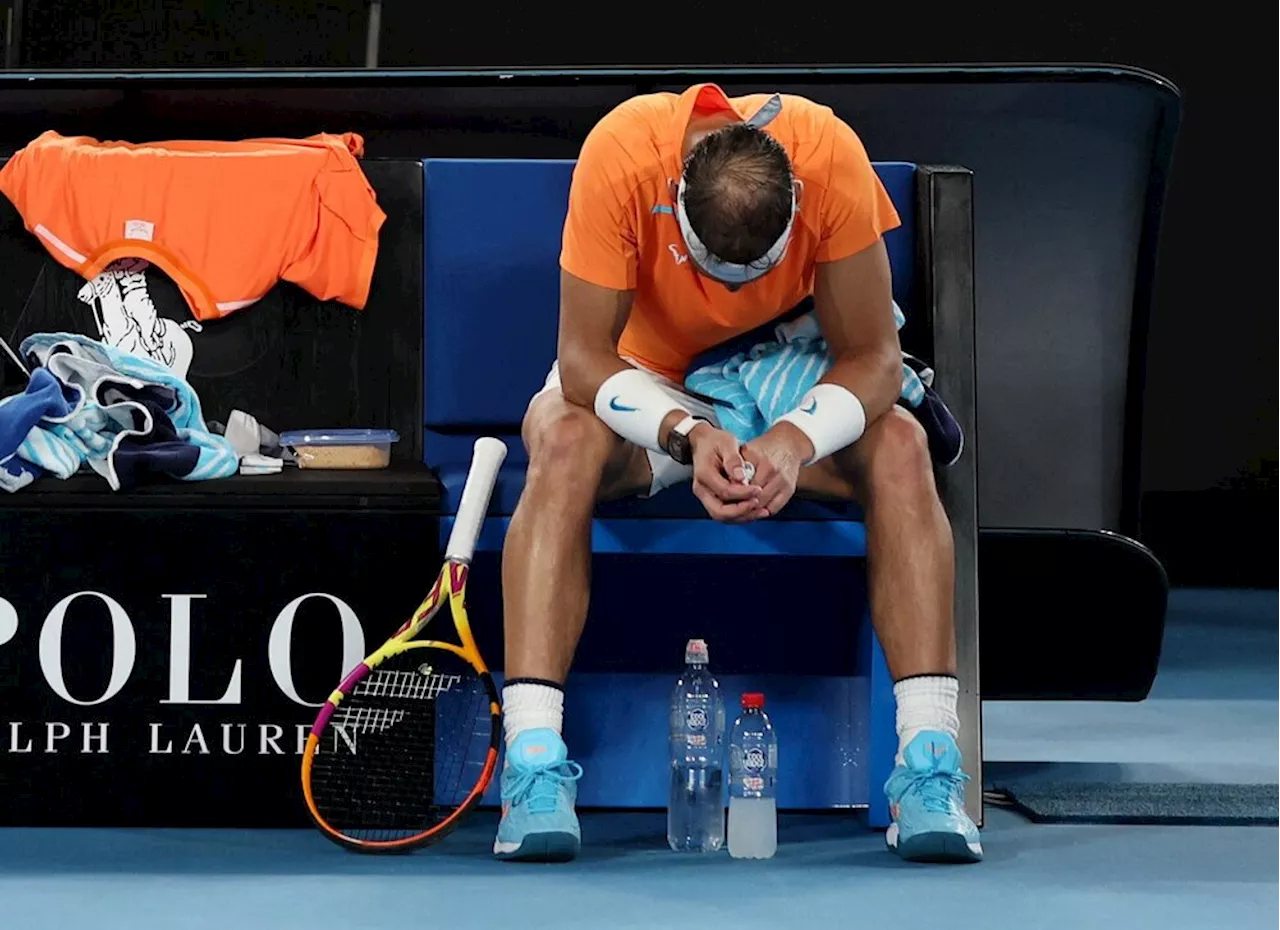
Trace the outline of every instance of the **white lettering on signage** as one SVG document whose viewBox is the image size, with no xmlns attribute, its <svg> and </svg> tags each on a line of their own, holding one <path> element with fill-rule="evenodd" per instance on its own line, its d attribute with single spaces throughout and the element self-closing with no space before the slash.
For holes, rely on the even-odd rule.
<svg viewBox="0 0 1280 930">
<path fill-rule="evenodd" d="M 123 607 L 110 596 L 95 591 L 81 591 L 67 596 L 57 603 L 46 618 L 39 638 L 39 661 L 46 680 L 55 693 L 65 701 L 82 706 L 91 706 L 105 702 L 118 694 L 127 682 L 133 668 L 136 654 L 136 642 L 133 627 Z M 105 692 L 93 700 L 80 700 L 72 696 L 66 688 L 62 667 L 63 631 L 68 607 L 80 597 L 96 597 L 107 606 L 112 627 L 112 661 L 110 677 Z"/>
<path fill-rule="evenodd" d="M 11 603 L 4 598 L 0 598 L 0 646 L 8 643 L 14 636 L 18 629 L 18 616 L 16 610 Z"/>
<path fill-rule="evenodd" d="M 105 703 L 118 695 L 130 679 L 136 662 L 137 644 L 133 623 L 123 606 L 108 594 L 95 591 L 79 591 L 60 600 L 47 614 L 38 639 L 40 668 L 50 688 L 63 700 L 83 707 Z M 64 644 L 70 607 L 76 600 L 96 599 L 106 606 L 112 627 L 111 670 L 104 692 L 96 697 L 80 699 L 70 694 L 63 672 Z M 279 612 L 273 622 L 268 639 L 268 662 L 272 677 L 281 692 L 293 702 L 304 707 L 320 707 L 326 695 L 312 702 L 299 695 L 293 676 L 291 649 L 297 611 L 304 602 L 317 597 L 335 606 L 342 631 L 342 673 L 352 668 L 366 655 L 363 626 L 354 611 L 345 601 L 329 593 L 313 592 L 294 598 Z M 191 684 L 194 656 L 192 602 L 208 598 L 203 594 L 164 594 L 160 596 L 169 602 L 170 626 L 169 673 L 168 694 L 159 703 L 179 705 L 240 705 L 243 700 L 243 661 L 237 657 L 230 671 L 228 681 L 219 698 L 192 697 Z M 10 602 L 0 597 L 0 646 L 14 639 L 20 625 L 17 611 Z"/>
<path fill-rule="evenodd" d="M 181 754 L 191 754 L 193 744 L 199 744 L 199 754 L 208 755 L 209 751 L 207 743 L 205 740 L 202 728 L 199 724 L 194 724 L 189 734 Z"/>
<path fill-rule="evenodd" d="M 231 733 L 233 728 L 233 724 L 222 723 L 223 738 L 222 742 L 223 748 L 223 752 L 229 755 L 238 755 L 243 753 L 245 748 L 245 743 L 246 725 L 242 723 L 234 726 L 239 732 L 239 748 L 232 750 L 231 743 Z"/>
<path fill-rule="evenodd" d="M 248 722 L 145 720 L 127 724 L 69 719 L 0 720 L 0 752 L 12 755 L 41 754 L 108 754 L 122 750 L 152 755 L 299 756 L 304 754 L 312 723 L 287 720 L 276 723 Z M 127 689 L 138 665 L 138 636 L 128 612 L 120 602 L 105 592 L 82 590 L 65 596 L 50 608 L 39 630 L 37 660 L 48 688 L 65 703 L 86 708 L 111 702 Z M 169 626 L 167 690 L 150 698 L 162 706 L 238 706 L 244 704 L 246 663 L 254 663 L 252 657 L 230 655 L 212 667 L 200 663 L 202 636 L 214 631 L 207 606 L 208 594 L 168 593 L 158 596 L 168 604 Z M 291 656 L 295 629 L 301 637 L 332 639 L 331 621 L 315 621 L 309 612 L 300 626 L 297 621 L 301 606 L 313 598 L 327 601 L 336 611 L 341 639 L 341 669 L 333 669 L 333 680 L 353 668 L 366 653 L 364 630 L 354 610 L 344 600 L 325 592 L 309 592 L 291 600 L 275 615 L 267 637 L 266 660 L 273 682 L 282 695 L 301 708 L 319 708 L 328 695 L 300 695 Z M 77 638 L 84 634 L 77 623 L 93 623 L 91 614 L 101 617 L 104 606 L 110 623 L 110 644 L 92 640 L 94 653 L 110 652 L 101 658 L 111 668 L 103 685 L 86 684 L 73 675 L 69 687 L 65 672 L 77 659 Z M 0 597 L 0 647 L 13 643 L 22 629 L 19 612 L 12 602 Z M 356 735 L 334 722 L 317 752 L 356 752 Z M 288 749 L 287 729 L 294 728 L 293 750 Z"/>
<path fill-rule="evenodd" d="M 249 724 L 220 724 L 222 739 L 212 745 L 206 729 L 210 724 L 194 724 L 184 727 L 153 721 L 147 724 L 147 755 L 175 755 L 175 744 L 181 744 L 178 754 L 242 756 L 248 748 L 250 728 L 256 729 L 257 755 L 288 755 L 281 745 L 286 729 L 285 725 L 271 723 Z M 21 721 L 9 721 L 7 731 L 0 729 L 0 749 L 8 754 L 66 754 L 76 743 L 67 743 L 77 725 L 82 733 L 77 747 L 80 754 L 110 754 L 114 741 L 114 726 L 106 722 L 84 722 L 48 721 L 34 726 L 43 727 L 45 735 L 39 746 L 28 731 L 28 725 Z M 355 752 L 356 744 L 351 734 L 331 726 L 317 752 Z M 293 724 L 296 736 L 293 755 L 302 756 L 312 724 Z"/>
<path fill-rule="evenodd" d="M 192 653 L 191 602 L 196 599 L 204 599 L 207 595 L 179 594 L 162 594 L 162 598 L 170 600 L 170 639 L 169 696 L 160 703 L 165 704 L 239 704 L 241 700 L 241 682 L 242 662 L 237 658 L 231 673 L 231 678 L 221 698 L 215 699 L 192 699 L 190 695 L 191 661 Z"/>
<path fill-rule="evenodd" d="M 70 735 L 71 729 L 67 723 L 63 722 L 46 722 L 46 754 L 55 754 L 58 752 L 57 743 Z"/>
<path fill-rule="evenodd" d="M 276 741 L 282 737 L 283 733 L 283 728 L 278 725 L 272 724 L 260 725 L 260 746 L 259 755 L 265 755 L 268 753 L 267 748 L 269 744 L 274 754 L 284 754 L 283 750 L 279 747 Z M 268 735 L 268 731 L 271 731 L 271 735 Z"/>
<path fill-rule="evenodd" d="M 10 723 L 10 738 L 8 751 L 11 753 L 29 753 L 33 752 L 33 746 L 30 737 L 26 738 L 25 746 L 22 742 L 21 722 L 14 721 Z"/>
<path fill-rule="evenodd" d="M 309 593 L 296 598 L 288 603 L 278 615 L 271 629 L 268 644 L 268 656 L 271 673 L 281 691 L 291 700 L 303 706 L 320 707 L 329 694 L 314 702 L 307 701 L 298 695 L 293 679 L 290 652 L 295 617 L 299 606 L 309 599 L 315 597 L 326 599 L 337 608 L 342 631 L 342 670 L 337 674 L 344 674 L 365 657 L 364 634 L 360 621 L 350 606 L 338 598 L 325 593 Z"/>
<path fill-rule="evenodd" d="M 83 733 L 82 754 L 108 754 L 108 732 L 109 724 L 105 722 L 96 723 L 84 722 L 82 726 Z M 100 747 L 96 751 L 90 747 L 96 740 Z M 93 730 L 96 725 L 98 733 L 94 735 Z"/>
<path fill-rule="evenodd" d="M 161 749 L 159 745 L 160 731 L 164 724 L 154 722 L 149 725 L 151 738 L 149 754 L 170 754 L 173 750 L 172 740 L 167 742 L 165 748 Z"/>
<path fill-rule="evenodd" d="M 357 753 L 357 746 L 354 734 L 351 733 L 347 725 L 339 723 L 333 723 L 332 728 L 336 737 L 340 739 L 344 743 L 351 754 Z"/>
</svg>

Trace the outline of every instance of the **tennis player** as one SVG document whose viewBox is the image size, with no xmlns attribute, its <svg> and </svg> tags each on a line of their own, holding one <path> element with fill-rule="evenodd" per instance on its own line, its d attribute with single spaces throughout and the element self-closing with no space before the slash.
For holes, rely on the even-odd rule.
<svg viewBox="0 0 1280 930">
<path fill-rule="evenodd" d="M 542 390 L 531 400 L 522 428 L 529 455 L 527 478 L 504 545 L 506 765 L 502 774 L 503 811 L 494 849 L 501 859 L 570 860 L 580 849 L 575 783 L 582 773 L 562 742 L 563 685 L 585 621 L 589 597 L 590 522 L 596 501 L 653 494 L 686 479 L 712 519 L 741 524 L 772 518 L 800 492 L 858 502 L 866 513 L 871 612 L 894 682 L 899 746 L 894 772 L 884 787 L 893 817 L 886 844 L 907 860 L 975 861 L 983 856 L 978 831 L 963 809 L 964 777 L 956 741 L 958 692 L 952 602 L 954 562 L 951 528 L 937 493 L 925 433 L 914 417 L 895 403 L 902 389 L 902 359 L 892 307 L 890 267 L 882 237 L 900 221 L 856 134 L 828 108 L 799 97 L 758 95 L 730 99 L 716 85 L 701 83 L 678 95 L 662 92 L 631 98 L 606 115 L 586 137 L 573 177 L 562 245 L 558 357 Z M 746 446 L 718 427 L 714 410 L 680 390 L 688 364 L 698 353 L 775 319 L 810 296 L 834 362 L 828 373 L 781 421 Z"/>
</svg>

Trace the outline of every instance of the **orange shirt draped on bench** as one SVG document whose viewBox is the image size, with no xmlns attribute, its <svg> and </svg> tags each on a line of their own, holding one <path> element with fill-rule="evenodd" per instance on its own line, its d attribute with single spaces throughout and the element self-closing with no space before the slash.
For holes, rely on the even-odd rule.
<svg viewBox="0 0 1280 930">
<path fill-rule="evenodd" d="M 62 136 L 50 130 L 16 153 L 0 171 L 0 190 L 23 216 L 24 224 L 58 262 L 90 280 L 120 258 L 143 258 L 163 270 L 181 289 L 196 320 L 213 321 L 257 302 L 281 279 L 297 284 L 320 300 L 336 300 L 360 310 L 367 301 L 384 214 L 356 159 L 364 153 L 362 136 L 321 134 L 303 139 L 257 139 L 238 142 L 180 141 L 135 144 Z"/>
<path fill-rule="evenodd" d="M 836 261 L 868 248 L 901 222 L 856 133 L 829 108 L 799 96 L 781 95 L 781 110 L 765 128 L 786 150 L 802 187 L 795 227 L 785 258 L 771 273 L 734 292 L 698 274 L 689 261 L 674 213 L 670 187 L 682 174 L 682 148 L 689 123 L 724 111 L 749 120 L 773 95 L 759 94 L 730 98 L 715 84 L 697 84 L 680 94 L 656 93 L 637 96 L 619 105 L 597 124 L 584 142 L 573 176 L 560 260 L 562 269 L 590 283 L 616 290 L 634 291 L 631 314 L 619 341 L 618 354 L 681 383 L 688 363 L 702 351 L 773 320 L 812 293 L 816 263 Z"/>
</svg>

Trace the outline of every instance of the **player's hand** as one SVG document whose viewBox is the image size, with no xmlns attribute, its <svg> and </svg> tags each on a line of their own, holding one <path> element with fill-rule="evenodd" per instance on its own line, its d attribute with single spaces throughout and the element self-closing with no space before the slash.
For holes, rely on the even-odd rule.
<svg viewBox="0 0 1280 930">
<path fill-rule="evenodd" d="M 775 515 L 786 505 L 795 493 L 799 473 L 805 459 L 812 454 L 812 445 L 806 436 L 788 423 L 781 423 L 741 448 L 743 459 L 755 468 L 752 483 L 760 489 L 759 507 L 752 519 Z"/>
<path fill-rule="evenodd" d="M 737 438 L 728 432 L 704 423 L 697 426 L 689 435 L 693 457 L 693 493 L 702 502 L 711 518 L 721 522 L 743 522 L 755 518 L 761 489 L 747 482 L 744 469 L 744 463 Z"/>
</svg>

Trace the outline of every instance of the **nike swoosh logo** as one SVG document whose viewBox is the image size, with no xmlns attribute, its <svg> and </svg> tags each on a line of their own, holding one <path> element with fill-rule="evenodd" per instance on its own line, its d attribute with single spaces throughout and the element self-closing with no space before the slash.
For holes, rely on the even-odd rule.
<svg viewBox="0 0 1280 930">
<path fill-rule="evenodd" d="M 616 411 L 625 412 L 635 412 L 638 408 L 622 405 L 618 403 L 619 397 L 616 396 L 610 400 L 610 408 Z"/>
<path fill-rule="evenodd" d="M 812 400 L 808 406 L 802 408 L 802 412 L 808 414 L 812 415 L 816 410 L 817 404 L 816 400 Z"/>
</svg>

